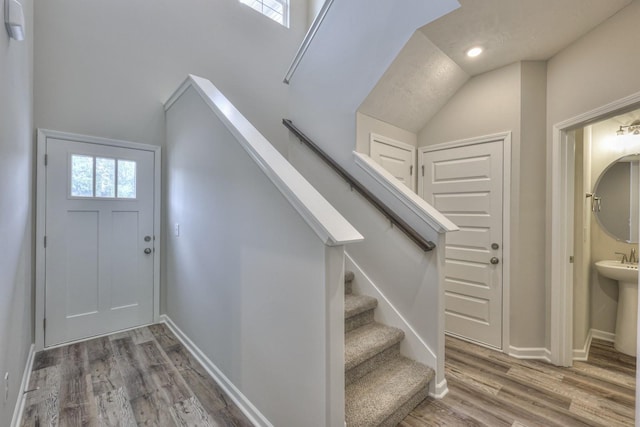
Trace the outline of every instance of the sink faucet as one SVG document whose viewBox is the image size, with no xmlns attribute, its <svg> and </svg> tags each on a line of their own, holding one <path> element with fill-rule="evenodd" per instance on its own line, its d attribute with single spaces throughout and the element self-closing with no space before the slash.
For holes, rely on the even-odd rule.
<svg viewBox="0 0 640 427">
<path fill-rule="evenodd" d="M 638 263 L 637 253 L 635 248 L 631 248 L 630 254 L 628 259 L 629 263 Z"/>
<path fill-rule="evenodd" d="M 615 254 L 622 255 L 622 259 L 621 262 L 622 264 L 626 264 L 628 262 L 627 255 L 624 253 L 619 252 L 615 252 Z"/>
</svg>

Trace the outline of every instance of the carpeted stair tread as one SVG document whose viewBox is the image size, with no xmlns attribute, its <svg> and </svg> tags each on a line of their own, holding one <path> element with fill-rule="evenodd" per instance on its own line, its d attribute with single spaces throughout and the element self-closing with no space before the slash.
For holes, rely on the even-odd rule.
<svg viewBox="0 0 640 427">
<path fill-rule="evenodd" d="M 387 364 L 375 370 L 346 387 L 345 394 L 345 410 L 347 427 L 371 427 L 385 425 L 395 425 L 398 416 L 397 411 L 404 409 L 405 404 L 417 397 L 426 396 L 426 389 L 435 374 L 433 370 L 419 363 L 403 357 L 398 357 Z"/>
<path fill-rule="evenodd" d="M 345 372 L 396 344 L 400 342 L 404 337 L 404 332 L 399 329 L 373 322 L 353 330 L 345 334 Z"/>
<path fill-rule="evenodd" d="M 348 319 L 359 314 L 377 307 L 378 303 L 377 299 L 366 295 L 362 295 L 346 294 L 345 297 L 345 319 Z"/>
</svg>

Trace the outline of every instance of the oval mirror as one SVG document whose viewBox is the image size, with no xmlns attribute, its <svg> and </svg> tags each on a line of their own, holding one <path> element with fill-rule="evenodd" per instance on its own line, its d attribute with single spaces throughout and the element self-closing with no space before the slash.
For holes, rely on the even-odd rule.
<svg viewBox="0 0 640 427">
<path fill-rule="evenodd" d="M 640 154 L 625 156 L 613 162 L 603 171 L 595 185 L 593 195 L 592 208 L 599 224 L 605 232 L 616 239 L 630 243 L 638 243 L 639 206 L 640 202 Z"/>
</svg>

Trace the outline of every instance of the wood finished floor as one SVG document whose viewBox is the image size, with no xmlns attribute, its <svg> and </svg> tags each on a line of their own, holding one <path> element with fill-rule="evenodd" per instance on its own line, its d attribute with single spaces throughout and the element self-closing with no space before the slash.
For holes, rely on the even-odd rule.
<svg viewBox="0 0 640 427">
<path fill-rule="evenodd" d="M 501 353 L 448 337 L 446 341 L 446 375 L 450 392 L 444 399 L 438 400 L 428 398 L 401 423 L 400 427 L 449 426 L 519 426 L 537 427 L 594 426 L 610 427 L 621 426 L 634 426 L 635 390 L 635 358 L 616 352 L 611 343 L 593 339 L 588 362 L 574 362 L 573 368 L 561 368 L 539 361 L 514 359 Z"/>
<path fill-rule="evenodd" d="M 162 427 L 185 426 L 247 427 L 252 425 L 249 421 L 195 359 L 180 343 L 163 323 L 38 353 L 35 358 L 29 389 L 40 389 L 27 393 L 22 426 L 38 427 L 123 426 L 158 426 Z"/>
<path fill-rule="evenodd" d="M 163 324 L 159 324 L 38 353 L 35 358 L 29 389 L 40 389 L 27 393 L 22 426 L 57 426 L 61 427 L 92 426 L 222 426 L 248 427 L 252 425 L 200 365 Z M 513 359 L 501 353 L 447 337 L 446 348 L 446 375 L 451 392 L 442 400 L 427 399 L 401 423 L 400 427 L 449 426 L 531 427 L 590 426 L 633 426 L 635 397 L 635 358 L 617 353 L 608 342 L 593 340 L 589 362 L 576 362 L 572 368 L 559 368 L 543 362 Z"/>
</svg>

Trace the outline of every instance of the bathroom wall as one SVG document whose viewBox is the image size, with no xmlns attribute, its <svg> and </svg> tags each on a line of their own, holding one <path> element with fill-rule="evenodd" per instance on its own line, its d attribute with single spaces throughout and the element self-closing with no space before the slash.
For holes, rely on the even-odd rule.
<svg viewBox="0 0 640 427">
<path fill-rule="evenodd" d="M 356 113 L 356 151 L 370 156 L 370 134 L 373 133 L 387 137 L 410 145 L 416 147 L 417 145 L 417 135 L 411 132 L 361 113 Z"/>
<path fill-rule="evenodd" d="M 640 41 L 640 31 L 637 31 L 637 23 L 640 18 L 640 1 L 634 1 L 612 17 L 557 54 L 548 61 L 547 88 L 547 154 L 552 153 L 552 126 L 556 124 L 640 91 L 640 80 L 637 73 L 640 68 L 640 55 L 628 54 L 636 51 Z M 550 176 L 551 158 L 547 157 L 547 176 Z M 547 244 L 547 263 L 550 264 L 550 240 Z M 547 292 L 547 310 L 550 306 L 551 288 Z M 604 328 L 608 322 L 596 321 L 597 327 Z M 549 181 L 547 191 L 549 199 L 552 193 Z M 547 327 L 547 336 L 550 337 L 550 322 Z M 551 205 L 547 204 L 549 219 Z M 547 221 L 548 230 L 551 224 Z"/>
<path fill-rule="evenodd" d="M 616 255 L 615 252 L 629 253 L 632 247 L 638 248 L 638 244 L 631 244 L 617 240 L 603 230 L 598 221 L 592 218 L 591 225 L 591 293 L 591 328 L 608 333 L 615 333 L 615 325 L 617 309 L 618 286 L 616 281 L 600 276 L 592 265 L 596 262 L 605 259 L 620 259 L 620 255 Z M 590 125 L 592 138 L 591 151 L 591 174 L 590 191 L 593 191 L 596 183 L 601 174 L 611 163 L 628 154 L 636 154 L 640 148 L 640 136 L 632 136 L 618 137 L 615 132 L 620 124 L 627 124 L 636 119 L 640 119 L 640 110 L 591 125 Z"/>
<path fill-rule="evenodd" d="M 526 61 L 509 65 L 471 78 L 427 124 L 418 134 L 418 146 L 430 145 L 507 131 L 511 132 L 512 152 L 511 163 L 511 244 L 510 309 L 512 314 L 509 320 L 511 346 L 522 348 L 543 348 L 545 342 L 544 237 L 540 230 L 544 229 L 545 182 L 544 167 L 546 89 L 546 63 L 537 61 Z"/>
<path fill-rule="evenodd" d="M 591 192 L 591 128 L 579 129 L 573 132 L 575 143 L 575 178 L 574 201 L 574 274 L 573 309 L 573 349 L 577 351 L 573 355 L 582 355 L 579 351 L 584 351 L 586 342 L 591 326 L 591 293 L 590 289 L 591 275 L 591 223 L 593 218 L 591 210 L 591 199 L 585 198 L 585 193 Z"/>
</svg>

